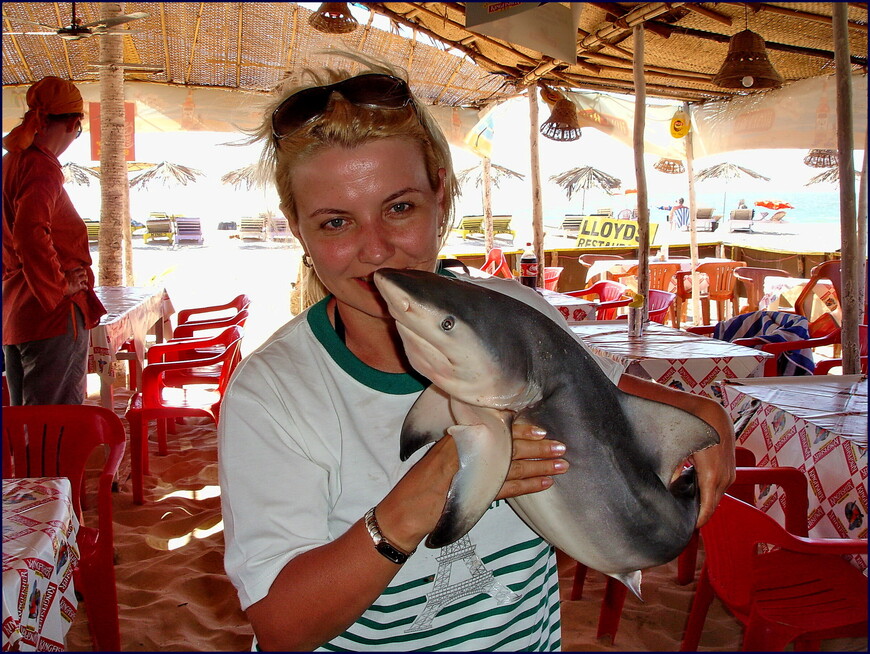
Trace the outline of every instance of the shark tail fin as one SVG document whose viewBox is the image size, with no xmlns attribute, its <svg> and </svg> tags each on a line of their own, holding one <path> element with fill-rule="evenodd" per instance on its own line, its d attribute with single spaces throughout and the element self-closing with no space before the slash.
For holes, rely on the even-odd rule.
<svg viewBox="0 0 870 654">
<path fill-rule="evenodd" d="M 623 574 L 610 574 L 610 576 L 619 581 L 629 588 L 632 592 L 639 600 L 644 601 L 641 595 L 641 588 L 642 574 L 640 570 L 637 570 L 632 572 Z"/>
</svg>

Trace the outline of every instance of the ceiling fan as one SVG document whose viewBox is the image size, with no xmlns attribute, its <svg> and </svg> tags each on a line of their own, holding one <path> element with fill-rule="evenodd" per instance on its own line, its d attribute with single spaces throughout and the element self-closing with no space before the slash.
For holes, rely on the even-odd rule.
<svg viewBox="0 0 870 654">
<path fill-rule="evenodd" d="M 123 24 L 132 21 L 148 17 L 150 14 L 143 12 L 136 12 L 129 14 L 121 15 L 85 24 L 76 15 L 76 2 L 72 2 L 72 17 L 69 25 L 58 28 L 54 26 L 23 19 L 14 18 L 4 15 L 8 20 L 17 20 L 53 30 L 49 32 L 6 32 L 2 34 L 19 35 L 48 35 L 55 34 L 65 40 L 72 41 L 81 39 L 96 35 L 104 35 L 109 33 L 108 28 Z"/>
</svg>

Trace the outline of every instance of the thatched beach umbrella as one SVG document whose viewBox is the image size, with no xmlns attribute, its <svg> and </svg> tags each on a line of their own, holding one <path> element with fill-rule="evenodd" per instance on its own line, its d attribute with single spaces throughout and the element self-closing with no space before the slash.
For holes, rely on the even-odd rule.
<svg viewBox="0 0 870 654">
<path fill-rule="evenodd" d="M 838 186 L 840 177 L 839 166 L 835 166 L 825 170 L 819 174 L 811 178 L 804 186 L 810 186 L 816 184 L 825 183 Z"/>
<path fill-rule="evenodd" d="M 271 181 L 264 176 L 259 163 L 255 162 L 243 167 L 235 169 L 225 174 L 221 178 L 221 182 L 231 186 L 236 190 L 244 189 L 249 191 L 258 188 L 265 188 L 266 184 Z"/>
<path fill-rule="evenodd" d="M 695 176 L 695 182 L 699 182 L 711 180 L 723 180 L 725 184 L 723 196 L 723 218 L 726 212 L 727 190 L 729 182 L 736 180 L 758 179 L 770 182 L 770 178 L 763 175 L 751 169 L 728 162 L 724 162 L 704 169 L 698 172 Z"/>
<path fill-rule="evenodd" d="M 573 168 L 549 178 L 564 189 L 569 200 L 576 191 L 583 190 L 581 213 L 585 213 L 585 196 L 587 190 L 595 188 L 605 191 L 609 195 L 614 195 L 613 191 L 621 187 L 621 180 L 591 166 Z"/>
<path fill-rule="evenodd" d="M 488 252 L 494 245 L 494 240 L 491 191 L 493 186 L 498 188 L 503 179 L 525 179 L 525 175 L 499 165 L 493 164 L 488 157 L 482 157 L 480 163 L 457 174 L 457 181 L 461 184 L 473 181 L 476 188 L 482 188 L 482 198 L 484 221 L 484 228 L 485 246 Z"/>
<path fill-rule="evenodd" d="M 185 186 L 189 183 L 195 182 L 198 177 L 204 176 L 204 173 L 196 169 L 191 168 L 184 166 L 164 161 L 143 172 L 130 180 L 130 186 L 144 189 L 149 187 L 156 183 L 160 183 L 167 187 L 171 187 L 177 185 Z"/>
<path fill-rule="evenodd" d="M 91 178 L 100 179 L 99 173 L 92 168 L 80 165 L 73 162 L 68 162 L 62 166 L 62 170 L 64 178 L 64 183 L 69 183 L 80 186 L 90 186 Z"/>
</svg>

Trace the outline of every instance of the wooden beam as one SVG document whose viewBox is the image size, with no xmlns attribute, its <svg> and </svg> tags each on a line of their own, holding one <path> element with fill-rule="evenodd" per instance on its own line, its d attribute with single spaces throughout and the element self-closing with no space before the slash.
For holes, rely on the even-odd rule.
<svg viewBox="0 0 870 654">
<path fill-rule="evenodd" d="M 167 79 L 168 80 L 172 80 L 172 73 L 168 45 L 168 37 L 166 25 L 165 3 L 159 3 L 161 31 L 163 44 L 163 49 L 164 67 Z"/>
<path fill-rule="evenodd" d="M 190 47 L 190 55 L 188 59 L 188 63 L 184 75 L 184 82 L 186 85 L 189 81 L 194 60 L 196 58 L 198 38 L 201 26 L 203 12 L 205 3 L 200 1 L 196 17 L 194 33 Z"/>
<path fill-rule="evenodd" d="M 732 27 L 732 19 L 728 16 L 710 9 L 699 3 L 688 2 L 683 5 L 689 11 L 706 17 L 719 22 L 729 27 Z"/>
<path fill-rule="evenodd" d="M 242 48 L 243 20 L 243 12 L 244 2 L 238 2 L 237 12 L 238 10 L 237 27 L 237 41 L 236 45 L 237 49 L 236 62 L 236 85 L 241 86 L 241 70 Z"/>
<path fill-rule="evenodd" d="M 757 12 L 763 12 L 792 17 L 799 18 L 832 26 L 833 22 L 832 17 L 802 11 L 789 8 L 762 3 L 751 3 L 751 6 L 755 7 Z M 869 26 L 865 23 L 860 23 L 852 21 L 847 21 L 848 28 L 862 31 L 866 33 Z M 855 3 L 848 3 L 855 6 L 861 5 L 864 10 L 867 10 L 867 4 Z"/>
<path fill-rule="evenodd" d="M 835 59 L 832 51 L 809 48 L 774 42 L 765 40 L 766 49 L 777 51 L 787 52 L 831 60 Z M 685 36 L 694 37 L 726 44 L 730 41 L 731 36 L 684 27 L 674 27 L 674 31 Z M 867 58 L 851 55 L 851 64 L 867 66 Z"/>
<path fill-rule="evenodd" d="M 610 45 L 607 40 L 610 37 L 625 31 L 630 31 L 634 26 L 639 25 L 686 3 L 681 2 L 664 3 L 660 2 L 640 5 L 615 21 L 607 24 L 591 33 L 580 41 L 578 45 L 578 55 L 591 48 L 598 45 Z"/>
</svg>

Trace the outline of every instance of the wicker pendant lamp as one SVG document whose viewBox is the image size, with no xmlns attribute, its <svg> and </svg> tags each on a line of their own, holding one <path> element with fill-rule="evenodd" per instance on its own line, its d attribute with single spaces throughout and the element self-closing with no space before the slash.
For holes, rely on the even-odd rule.
<svg viewBox="0 0 870 654">
<path fill-rule="evenodd" d="M 574 141 L 579 139 L 582 135 L 578 119 L 577 108 L 573 102 L 562 94 L 548 87 L 541 85 L 541 96 L 551 109 L 551 116 L 541 125 L 540 132 L 546 137 L 556 141 Z"/>
<path fill-rule="evenodd" d="M 352 15 L 346 2 L 323 2 L 316 12 L 309 19 L 309 24 L 318 31 L 330 34 L 342 34 L 354 31 L 358 26 L 358 22 Z"/>
<path fill-rule="evenodd" d="M 838 165 L 837 156 L 837 151 L 829 149 L 811 149 L 802 162 L 808 166 L 816 168 L 830 168 Z"/>
<path fill-rule="evenodd" d="M 677 159 L 672 159 L 663 157 L 652 166 L 658 171 L 669 174 L 680 174 L 685 172 L 685 167 L 681 160 Z"/>
<path fill-rule="evenodd" d="M 759 34 L 746 29 L 731 37 L 728 54 L 719 71 L 712 80 L 715 85 L 725 88 L 744 88 L 748 89 L 771 88 L 777 88 L 783 85 L 783 78 L 774 68 L 768 58 L 764 40 Z"/>
</svg>

